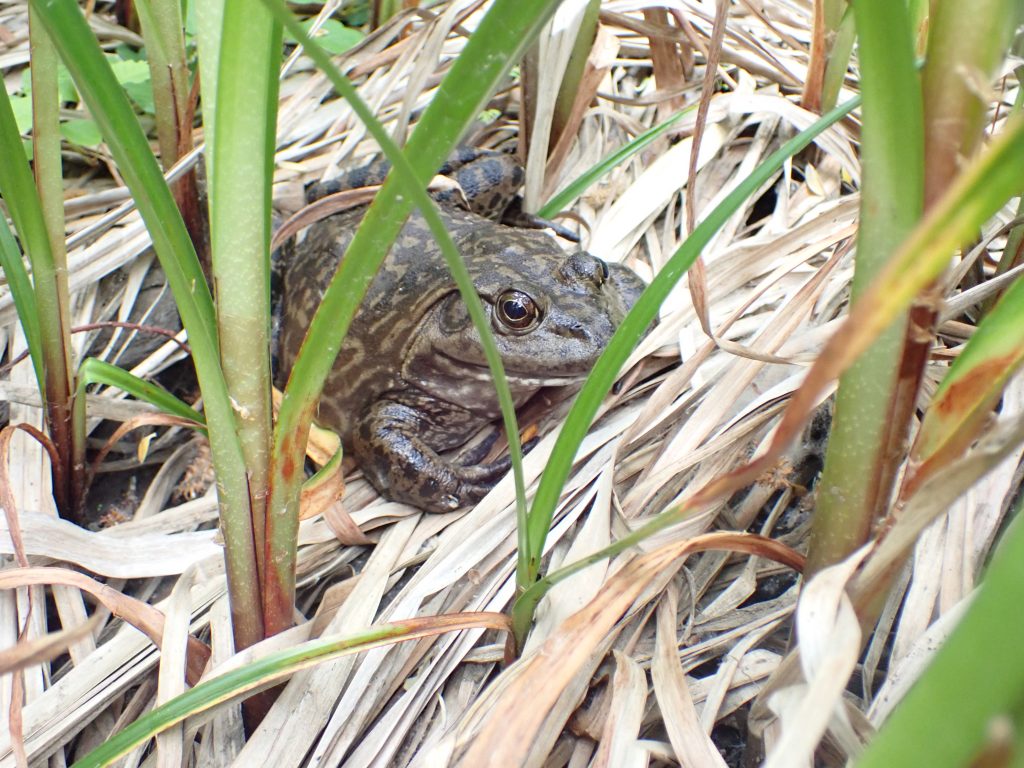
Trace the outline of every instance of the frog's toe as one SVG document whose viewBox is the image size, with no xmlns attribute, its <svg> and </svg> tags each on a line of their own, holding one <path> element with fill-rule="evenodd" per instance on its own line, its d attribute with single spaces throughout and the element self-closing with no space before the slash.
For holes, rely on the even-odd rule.
<svg viewBox="0 0 1024 768">
<path fill-rule="evenodd" d="M 469 466 L 463 466 L 456 468 L 455 472 L 461 483 L 465 484 L 487 486 L 488 490 L 502 478 L 511 469 L 511 459 L 507 455 L 490 464 L 481 464 Z"/>
<path fill-rule="evenodd" d="M 433 512 L 447 512 L 476 504 L 493 488 L 496 483 L 508 470 L 508 462 L 504 460 L 491 464 L 466 467 L 450 466 L 448 472 L 443 473 L 443 478 L 425 475 L 413 495 L 415 505 Z"/>
<path fill-rule="evenodd" d="M 459 485 L 458 495 L 449 495 L 446 500 L 449 504 L 456 504 L 448 509 L 452 510 L 474 505 L 484 498 L 489 492 L 494 485 L 488 484 L 479 484 L 463 483 Z"/>
<path fill-rule="evenodd" d="M 480 501 L 493 488 L 493 483 L 485 483 L 463 482 L 459 481 L 451 488 L 438 492 L 437 485 L 431 482 L 425 483 L 416 491 L 415 498 L 411 502 L 429 512 L 441 513 L 454 511 L 461 508 L 473 505 Z"/>
</svg>

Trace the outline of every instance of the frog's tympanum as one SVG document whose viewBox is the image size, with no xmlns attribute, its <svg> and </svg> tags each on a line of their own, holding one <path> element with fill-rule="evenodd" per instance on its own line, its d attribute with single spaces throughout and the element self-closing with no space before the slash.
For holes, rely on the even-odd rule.
<svg viewBox="0 0 1024 768">
<path fill-rule="evenodd" d="M 491 464 L 456 463 L 442 455 L 461 446 L 501 414 L 480 340 L 434 238 L 419 214 L 408 220 L 368 291 L 343 344 L 319 405 L 318 421 L 339 431 L 347 453 L 353 455 L 373 485 L 386 497 L 437 513 L 478 501 L 508 469 L 508 459 Z M 467 266 L 486 311 L 517 406 L 543 386 L 571 384 L 585 377 L 644 284 L 632 271 L 582 252 L 566 254 L 546 232 L 504 225 L 479 213 L 501 218 L 522 179 L 522 171 L 506 154 L 460 151 L 441 171 L 459 181 L 473 213 L 453 198 L 440 201 L 441 216 Z M 313 225 L 285 263 L 281 304 L 280 355 L 283 371 L 289 370 L 323 294 L 351 240 L 366 207 L 336 213 Z M 386 166 L 377 164 L 312 190 L 313 198 L 345 187 L 379 183 Z"/>
</svg>

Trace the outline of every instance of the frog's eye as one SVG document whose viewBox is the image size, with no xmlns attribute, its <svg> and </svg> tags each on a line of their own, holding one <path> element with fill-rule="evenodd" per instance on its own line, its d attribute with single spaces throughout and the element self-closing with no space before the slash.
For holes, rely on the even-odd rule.
<svg viewBox="0 0 1024 768">
<path fill-rule="evenodd" d="M 518 331 L 525 330 L 533 326 L 539 318 L 540 314 L 538 306 L 530 296 L 520 291 L 514 290 L 508 290 L 499 295 L 495 305 L 496 317 L 501 324 L 509 329 Z"/>
</svg>

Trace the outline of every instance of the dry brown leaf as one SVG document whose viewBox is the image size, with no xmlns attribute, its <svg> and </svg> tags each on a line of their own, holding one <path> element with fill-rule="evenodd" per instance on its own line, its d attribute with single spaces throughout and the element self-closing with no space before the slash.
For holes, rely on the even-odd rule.
<svg viewBox="0 0 1024 768">
<path fill-rule="evenodd" d="M 198 426 L 192 420 L 166 414 L 143 414 L 129 419 L 117 427 L 98 452 L 89 468 L 89 481 L 90 483 L 109 452 L 126 434 L 142 426 L 175 426 L 191 428 Z M 150 437 L 144 438 L 138 449 L 141 460 Z"/>
<path fill-rule="evenodd" d="M 521 754 L 519 745 L 533 743 L 560 694 L 594 646 L 601 642 L 653 579 L 686 555 L 713 548 L 749 552 L 756 549 L 759 555 L 778 560 L 797 569 L 802 568 L 802 557 L 776 542 L 749 534 L 712 533 L 664 546 L 648 554 L 636 557 L 608 580 L 600 593 L 592 602 L 572 616 L 533 654 L 517 662 L 518 672 L 513 687 L 505 689 L 495 702 L 487 692 L 477 706 L 488 708 L 475 732 L 462 736 L 466 740 L 456 764 L 466 766 L 501 766 L 502 756 Z M 531 707 L 521 707 L 523 697 L 529 697 Z"/>
<path fill-rule="evenodd" d="M 115 615 L 145 634 L 157 647 L 161 646 L 164 627 L 164 616 L 158 609 L 100 583 L 82 574 L 62 568 L 40 567 L 30 567 L 7 571 L 0 571 L 0 590 L 32 585 L 53 585 L 57 584 L 74 587 L 93 596 Z M 209 648 L 197 639 L 190 638 L 186 679 L 193 685 L 198 681 L 209 657 Z"/>
<path fill-rule="evenodd" d="M 306 520 L 324 512 L 331 507 L 344 495 L 345 487 L 342 464 L 339 460 L 336 466 L 327 474 L 321 477 L 312 478 L 303 484 L 300 494 L 300 509 L 299 520 Z"/>
<path fill-rule="evenodd" d="M 74 627 L 49 633 L 42 637 L 19 642 L 13 647 L 0 650 L 0 674 L 6 674 L 45 661 L 49 661 L 66 652 L 69 647 L 81 638 L 90 635 L 99 625 L 104 616 L 95 613 L 85 622 Z"/>
<path fill-rule="evenodd" d="M 671 584 L 658 605 L 656 623 L 656 649 L 651 664 L 651 674 L 654 690 L 665 726 L 677 761 L 682 765 L 691 763 L 697 768 L 724 768 L 725 763 L 709 736 L 702 728 L 693 700 L 688 682 L 679 661 L 677 630 L 678 588 Z"/>
<path fill-rule="evenodd" d="M 638 738 L 647 696 L 647 686 L 646 675 L 642 667 L 630 657 L 617 650 L 612 652 L 616 664 L 612 679 L 609 711 L 601 735 L 598 750 L 590 764 L 596 768 L 644 768 L 647 764 L 647 752 L 638 745 Z"/>
</svg>

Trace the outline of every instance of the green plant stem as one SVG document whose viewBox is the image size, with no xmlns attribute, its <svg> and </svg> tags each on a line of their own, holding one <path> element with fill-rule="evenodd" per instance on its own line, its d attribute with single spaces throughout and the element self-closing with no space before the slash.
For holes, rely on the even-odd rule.
<svg viewBox="0 0 1024 768">
<path fill-rule="evenodd" d="M 836 104 L 847 73 L 856 37 L 853 9 L 847 6 L 834 33 L 834 38 L 825 69 L 822 91 L 822 100 L 821 107 L 823 111 L 833 108 Z"/>
<path fill-rule="evenodd" d="M 270 302 L 269 249 L 271 234 L 271 198 L 278 98 L 278 69 L 281 52 L 281 27 L 262 5 L 243 0 L 226 0 L 217 81 L 217 120 L 211 143 L 216 192 L 211 199 L 212 272 L 216 291 L 221 363 L 236 415 L 237 428 L 247 469 L 252 532 L 260 586 L 266 579 L 265 567 L 276 568 L 277 557 L 266 559 L 266 525 L 272 421 L 270 351 Z M 294 606 L 289 606 L 285 617 L 292 620 Z"/>
<path fill-rule="evenodd" d="M 195 6 L 197 25 L 197 47 L 200 71 L 202 78 L 201 86 L 203 103 L 202 118 L 205 132 L 210 137 L 216 132 L 217 83 L 220 66 L 220 44 L 224 13 L 225 0 L 203 0 Z M 203 158 L 206 170 L 207 197 L 211 200 L 216 199 L 214 159 L 211 152 L 205 152 Z"/>
<path fill-rule="evenodd" d="M 928 54 L 923 73 L 925 124 L 924 133 L 925 171 L 925 208 L 929 207 L 943 194 L 959 171 L 965 157 L 971 157 L 980 144 L 988 101 L 981 98 L 979 82 L 987 83 L 987 79 L 1003 59 L 1010 37 L 1020 16 L 1019 4 L 1013 0 L 977 0 L 968 4 L 954 0 L 937 0 L 930 4 Z"/>
<path fill-rule="evenodd" d="M 67 517 L 75 513 L 69 468 L 72 454 L 71 429 L 71 374 L 66 344 L 68 326 L 63 323 L 64 312 L 59 284 L 61 277 L 50 241 L 50 223 L 44 214 L 40 197 L 27 162 L 6 90 L 0 99 L 0 158 L 0 189 L 23 248 L 32 265 L 34 303 L 38 333 L 35 338 L 39 345 L 30 351 L 40 359 L 35 362 L 37 375 L 42 372 L 41 395 L 46 411 L 47 425 L 62 459 L 52 466 L 53 493 L 61 514 Z M 47 61 L 45 36 L 37 23 L 30 33 L 30 43 L 34 51 L 37 46 L 45 46 L 40 52 L 43 95 L 38 97 L 42 102 L 49 93 L 47 67 L 55 68 L 55 60 Z M 53 118 L 53 131 L 57 131 L 55 114 L 56 96 L 52 105 L 41 105 L 43 119 Z M 66 287 L 66 268 L 62 279 Z M 45 137 L 53 137 L 43 128 Z"/>
<path fill-rule="evenodd" d="M 146 224 L 186 328 L 203 396 L 217 483 L 236 648 L 242 649 L 262 639 L 257 571 L 248 504 L 248 482 L 244 460 L 235 426 L 235 417 L 219 363 L 219 345 L 212 300 L 190 238 L 152 152 L 122 88 L 118 84 L 75 0 L 31 0 L 97 123 Z"/>
<path fill-rule="evenodd" d="M 921 214 L 923 179 L 921 94 L 913 50 L 913 42 L 905 5 L 884 0 L 854 0 L 864 103 L 861 154 L 863 172 L 861 218 L 852 294 L 856 301 L 917 223 Z M 893 480 L 890 435 L 904 434 L 905 425 L 892 424 L 907 315 L 903 313 L 842 376 L 836 398 L 835 416 L 818 494 L 817 514 L 813 523 L 808 569 L 811 573 L 846 556 L 866 541 L 877 519 L 886 511 Z"/>
<path fill-rule="evenodd" d="M 420 208 L 440 245 L 477 328 L 486 327 L 482 306 L 424 187 L 468 123 L 479 111 L 512 62 L 554 8 L 554 3 L 537 1 L 518 3 L 500 0 L 489 10 L 421 119 L 404 155 L 396 147 L 351 86 L 280 4 L 264 1 L 331 79 L 381 145 L 393 165 L 394 174 L 390 175 L 367 213 L 325 295 L 290 374 L 275 430 L 268 539 L 281 558 L 293 550 L 297 534 L 298 494 L 303 453 L 315 404 L 360 301 L 414 203 Z M 484 332 L 484 346 L 502 408 L 516 480 L 518 518 L 525 519 L 525 494 L 521 471 L 521 455 L 511 398 L 498 353 Z M 287 569 L 283 562 L 279 574 L 290 579 L 276 584 L 267 584 L 266 599 L 281 604 L 267 614 L 283 615 L 283 607 L 294 602 L 294 565 Z"/>
<path fill-rule="evenodd" d="M 189 79 L 186 64 L 181 3 L 167 0 L 134 0 L 146 46 L 146 53 L 154 97 L 157 133 L 162 166 L 166 171 L 175 163 L 181 154 L 183 134 L 190 133 L 191 126 L 182 123 L 188 111 Z"/>
<path fill-rule="evenodd" d="M 53 473 L 58 506 L 64 516 L 78 517 L 81 495 L 84 491 L 85 433 L 74 429 L 71 397 L 74 387 L 71 353 L 68 269 L 64 235 L 64 207 L 59 122 L 58 55 L 34 11 L 29 9 L 33 122 L 33 170 L 52 255 L 52 270 L 40 272 L 37 265 L 33 265 L 36 293 L 43 292 L 48 297 L 36 306 L 56 308 L 56 323 L 46 335 L 48 346 L 53 345 L 52 358 L 59 358 L 59 366 L 52 371 L 53 380 L 47 382 L 48 392 L 56 392 L 57 402 L 47 401 L 49 427 L 64 467 Z M 62 475 L 67 487 L 57 490 L 56 485 Z M 62 496 L 66 499 L 65 507 L 59 502 Z"/>
</svg>

